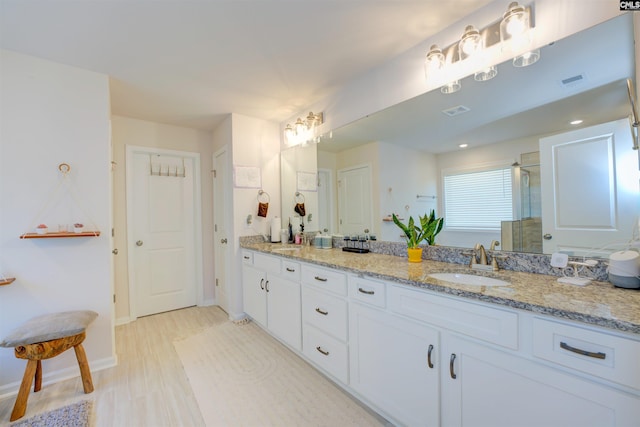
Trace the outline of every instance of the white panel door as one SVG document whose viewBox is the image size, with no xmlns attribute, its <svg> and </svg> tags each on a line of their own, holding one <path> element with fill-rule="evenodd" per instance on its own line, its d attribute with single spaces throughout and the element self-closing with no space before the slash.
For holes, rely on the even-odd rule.
<svg viewBox="0 0 640 427">
<path fill-rule="evenodd" d="M 367 165 L 351 169 L 338 171 L 338 195 L 339 201 L 338 206 L 339 228 L 339 232 L 346 235 L 355 234 L 363 234 L 365 229 L 372 230 L 372 209 L 371 176 L 370 167 Z"/>
<path fill-rule="evenodd" d="M 214 210 L 214 243 L 215 285 L 216 299 L 217 303 L 224 311 L 228 313 L 228 296 L 226 278 L 226 268 L 229 257 L 229 249 L 227 233 L 227 225 L 226 206 L 225 199 L 230 200 L 225 195 L 226 188 L 227 152 L 224 150 L 215 154 L 213 159 L 214 169 L 214 192 L 213 196 Z"/>
<path fill-rule="evenodd" d="M 177 165 L 180 170 L 183 159 L 167 155 L 152 155 L 145 153 L 135 153 L 133 159 L 134 163 L 133 204 L 133 224 L 129 225 L 129 233 L 134 243 L 131 247 L 134 273 L 135 316 L 143 316 L 190 306 L 196 305 L 197 297 L 194 221 L 194 159 L 184 159 L 185 176 L 157 176 L 150 173 L 151 165 Z"/>
<path fill-rule="evenodd" d="M 632 149 L 628 120 L 625 119 L 540 139 L 541 167 L 543 247 L 544 253 L 562 252 L 578 255 L 589 253 L 593 255 L 602 254 L 595 250 L 614 242 L 624 242 L 631 238 L 634 221 L 638 214 L 639 191 L 638 172 L 635 153 Z"/>
</svg>

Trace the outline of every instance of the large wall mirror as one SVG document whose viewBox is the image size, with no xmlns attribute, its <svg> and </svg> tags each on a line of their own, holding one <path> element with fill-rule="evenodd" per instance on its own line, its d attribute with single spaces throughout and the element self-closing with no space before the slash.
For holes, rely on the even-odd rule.
<svg viewBox="0 0 640 427">
<path fill-rule="evenodd" d="M 447 225 L 436 241 L 443 246 L 472 247 L 476 242 L 488 246 L 492 240 L 501 241 L 498 249 L 539 253 L 562 251 L 572 254 L 605 255 L 607 245 L 632 238 L 638 215 L 638 151 L 633 151 L 628 119 L 631 110 L 625 80 L 635 76 L 635 63 L 632 14 L 628 13 L 542 48 L 540 61 L 529 67 L 515 68 L 509 62 L 498 65 L 498 76 L 486 82 L 475 82 L 473 76 L 463 79 L 461 91 L 446 95 L 434 90 L 334 130 L 331 138 L 323 138 L 312 158 L 317 159 L 318 182 L 325 186 L 313 195 L 317 201 L 314 230 L 328 229 L 335 234 L 362 233 L 366 227 L 381 240 L 402 241 L 400 230 L 388 219 L 391 214 L 416 217 L 434 209 Z M 457 224 L 451 209 L 455 186 L 449 185 L 444 195 L 444 177 L 500 169 L 505 169 L 504 181 L 509 181 L 511 221 L 501 221 L 498 227 L 464 229 L 450 224 Z M 480 217 L 493 211 L 497 203 L 491 201 L 463 216 Z M 468 197 L 484 194 L 480 185 L 462 183 Z M 591 229 L 592 241 L 576 241 L 582 229 Z M 295 178 L 283 173 L 283 204 L 285 188 Z M 559 176 L 574 189 L 558 188 Z M 592 126 L 613 123 L 607 130 Z M 610 164 L 605 172 L 596 162 Z M 578 125 L 568 124 L 576 118 L 584 121 Z M 558 143 L 556 135 L 568 135 Z M 579 134 L 583 129 L 591 129 L 591 133 Z M 565 228 L 572 228 L 575 233 L 565 233 Z M 591 204 L 586 208 L 579 207 L 578 203 Z"/>
</svg>

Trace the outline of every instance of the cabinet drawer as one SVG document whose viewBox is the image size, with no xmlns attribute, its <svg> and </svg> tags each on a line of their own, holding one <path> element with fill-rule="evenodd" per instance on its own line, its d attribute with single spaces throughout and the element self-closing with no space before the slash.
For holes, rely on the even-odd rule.
<svg viewBox="0 0 640 427">
<path fill-rule="evenodd" d="M 272 256 L 259 253 L 253 253 L 253 265 L 258 268 L 266 272 L 271 273 L 279 274 L 281 269 L 281 259 L 277 257 Z"/>
<path fill-rule="evenodd" d="M 415 318 L 436 326 L 463 334 L 478 339 L 513 349 L 518 349 L 518 315 L 513 312 L 455 299 L 437 296 L 427 292 L 396 286 L 390 286 L 388 290 L 388 304 L 390 309 L 399 314 Z"/>
<path fill-rule="evenodd" d="M 324 290 L 327 290 L 343 296 L 347 296 L 346 276 L 345 274 L 337 271 L 308 265 L 302 265 L 302 282 L 305 283 L 320 287 Z"/>
<path fill-rule="evenodd" d="M 348 309 L 346 300 L 336 296 L 318 291 L 308 286 L 303 286 L 302 295 L 302 314 L 303 322 L 307 323 L 343 341 L 347 340 Z"/>
<path fill-rule="evenodd" d="M 245 250 L 243 250 L 242 253 L 242 260 L 243 264 L 250 265 L 254 264 L 253 263 L 253 252 Z"/>
<path fill-rule="evenodd" d="M 290 261 L 286 260 L 282 260 L 282 273 L 281 275 L 289 280 L 295 281 L 299 281 L 300 277 L 300 263 Z"/>
<path fill-rule="evenodd" d="M 345 384 L 348 384 L 348 356 L 346 344 L 335 339 L 310 325 L 303 326 L 303 353 L 313 362 L 337 379 Z"/>
<path fill-rule="evenodd" d="M 640 363 L 638 358 L 640 354 L 640 342 L 624 338 L 540 318 L 533 318 L 533 350 L 534 356 L 589 374 L 640 390 Z"/>
<path fill-rule="evenodd" d="M 365 278 L 354 276 L 349 276 L 349 297 L 356 300 L 379 307 L 384 308 L 386 304 L 385 283 Z"/>
</svg>

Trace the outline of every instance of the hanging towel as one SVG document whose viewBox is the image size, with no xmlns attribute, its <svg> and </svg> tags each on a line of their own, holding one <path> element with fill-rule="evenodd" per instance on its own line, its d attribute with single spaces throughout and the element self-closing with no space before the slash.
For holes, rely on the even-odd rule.
<svg viewBox="0 0 640 427">
<path fill-rule="evenodd" d="M 297 213 L 302 217 L 304 217 L 306 214 L 304 203 L 296 203 L 294 210 Z"/>
<path fill-rule="evenodd" d="M 268 207 L 269 203 L 261 202 L 259 202 L 257 215 L 260 217 L 262 217 L 266 218 L 267 216 Z"/>
</svg>

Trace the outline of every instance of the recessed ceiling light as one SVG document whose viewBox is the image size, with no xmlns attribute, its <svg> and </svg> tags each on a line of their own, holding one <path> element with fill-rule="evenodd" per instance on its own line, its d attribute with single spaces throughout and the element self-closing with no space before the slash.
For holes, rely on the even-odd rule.
<svg viewBox="0 0 640 427">
<path fill-rule="evenodd" d="M 468 144 L 459 144 L 459 146 L 458 144 L 459 148 L 467 148 L 468 146 Z"/>
<path fill-rule="evenodd" d="M 578 125 L 584 122 L 582 121 L 584 120 L 578 119 L 576 120 L 575 120 L 568 122 L 572 125 Z"/>
</svg>

